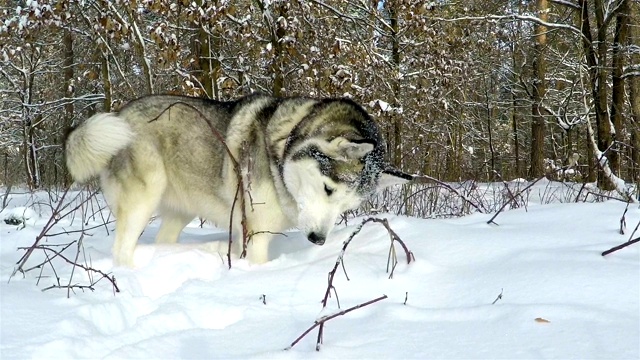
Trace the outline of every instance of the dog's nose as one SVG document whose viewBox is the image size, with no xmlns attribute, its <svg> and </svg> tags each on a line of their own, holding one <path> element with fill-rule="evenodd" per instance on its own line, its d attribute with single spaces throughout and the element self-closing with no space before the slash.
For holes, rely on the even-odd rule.
<svg viewBox="0 0 640 360">
<path fill-rule="evenodd" d="M 317 245 L 323 245 L 326 239 L 326 237 L 325 236 L 321 234 L 317 234 L 316 232 L 312 232 L 308 234 L 308 240 L 313 243 Z"/>
</svg>

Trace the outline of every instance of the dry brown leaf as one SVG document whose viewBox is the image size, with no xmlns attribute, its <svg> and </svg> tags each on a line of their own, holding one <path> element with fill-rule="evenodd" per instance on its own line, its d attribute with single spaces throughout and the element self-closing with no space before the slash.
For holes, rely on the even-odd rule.
<svg viewBox="0 0 640 360">
<path fill-rule="evenodd" d="M 546 319 L 538 317 L 539 318 L 535 318 L 535 321 L 539 323 L 550 323 L 550 321 Z"/>
</svg>

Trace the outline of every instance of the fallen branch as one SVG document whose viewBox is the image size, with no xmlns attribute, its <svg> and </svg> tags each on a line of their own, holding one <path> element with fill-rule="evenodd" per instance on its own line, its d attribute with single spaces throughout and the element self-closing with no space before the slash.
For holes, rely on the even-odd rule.
<svg viewBox="0 0 640 360">
<path fill-rule="evenodd" d="M 496 304 L 498 301 L 502 299 L 503 295 L 503 290 L 502 288 L 500 293 L 492 303 L 492 305 Z"/>
<path fill-rule="evenodd" d="M 319 334 L 319 339 L 316 345 L 316 351 L 319 351 L 319 347 L 321 342 L 322 332 L 322 328 L 324 323 L 336 317 L 344 315 L 352 311 L 374 303 L 383 300 L 387 298 L 387 295 L 383 295 L 377 298 L 354 306 L 331 315 L 325 316 L 315 321 L 313 325 L 304 332 L 295 340 L 292 343 L 289 347 L 285 348 L 285 350 L 289 350 L 299 342 L 303 338 L 310 332 L 317 327 L 320 327 Z"/>
<path fill-rule="evenodd" d="M 415 259 L 412 252 L 408 249 L 406 245 L 390 227 L 387 219 L 380 219 L 371 217 L 364 220 L 344 242 L 340 253 L 332 269 L 328 274 L 328 283 L 322 301 L 322 309 L 326 308 L 332 289 L 337 298 L 339 297 L 333 283 L 338 267 L 342 265 L 344 270 L 344 256 L 348 246 L 356 235 L 360 232 L 364 225 L 370 222 L 376 222 L 382 224 L 387 230 L 391 239 L 391 247 L 387 264 L 387 272 L 389 272 L 389 265 L 392 254 L 395 255 L 395 249 L 393 245 L 394 241 L 400 243 L 405 253 L 408 264 Z M 316 351 L 320 351 L 320 344 L 322 343 L 324 326 L 325 322 L 336 317 L 387 298 L 388 296 L 384 295 L 380 297 L 352 307 L 329 316 L 325 316 L 315 321 L 313 325 L 305 331 L 284 350 L 289 350 L 310 332 L 317 327 L 318 331 L 316 346 Z M 390 277 L 391 278 L 397 262 L 397 258 L 395 258 Z M 338 308 L 340 308 L 340 304 L 338 300 Z"/>
<path fill-rule="evenodd" d="M 630 240 L 624 243 L 614 247 L 610 249 L 603 252 L 602 253 L 601 255 L 604 256 L 608 255 L 614 252 L 622 249 L 626 247 L 636 243 L 640 241 L 640 237 Z"/>
</svg>

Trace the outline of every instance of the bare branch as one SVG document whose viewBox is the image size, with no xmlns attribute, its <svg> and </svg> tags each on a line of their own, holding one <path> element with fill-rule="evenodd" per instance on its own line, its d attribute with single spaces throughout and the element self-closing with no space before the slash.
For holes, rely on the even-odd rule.
<svg viewBox="0 0 640 360">
<path fill-rule="evenodd" d="M 383 224 L 389 233 L 391 240 L 391 246 L 393 249 L 393 242 L 396 241 L 400 243 L 406 254 L 408 263 L 414 260 L 413 253 L 409 251 L 404 243 L 390 227 L 387 219 L 367 218 L 360 224 L 344 242 L 342 249 L 335 263 L 333 268 L 328 274 L 328 282 L 322 302 L 323 309 L 325 309 L 332 290 L 337 297 L 337 293 L 333 283 L 335 275 L 340 264 L 344 265 L 344 256 L 347 248 L 353 239 L 361 230 L 364 225 L 369 222 L 375 222 Z M 286 350 L 290 349 L 294 346 L 311 331 L 318 326 L 318 332 L 316 346 L 316 351 L 320 351 L 320 344 L 322 343 L 324 326 L 325 322 L 334 318 L 345 314 L 349 312 L 387 298 L 388 296 L 384 295 L 375 299 L 352 307 L 329 316 L 325 316 L 315 321 L 313 325 L 301 334 Z M 390 277 L 391 278 L 397 262 L 396 258 Z M 386 271 L 389 271 L 388 266 Z M 338 308 L 340 307 L 338 301 Z M 391 257 L 391 249 L 390 254 Z"/>
<path fill-rule="evenodd" d="M 490 22 L 513 21 L 523 21 L 530 22 L 550 28 L 567 30 L 578 35 L 582 35 L 580 29 L 572 25 L 557 23 L 553 23 L 544 21 L 539 18 L 534 16 L 513 14 L 507 15 L 498 15 L 476 16 L 469 16 L 453 18 L 445 18 L 435 17 L 430 19 L 432 20 L 446 22 L 471 21 L 486 21 Z"/>
</svg>

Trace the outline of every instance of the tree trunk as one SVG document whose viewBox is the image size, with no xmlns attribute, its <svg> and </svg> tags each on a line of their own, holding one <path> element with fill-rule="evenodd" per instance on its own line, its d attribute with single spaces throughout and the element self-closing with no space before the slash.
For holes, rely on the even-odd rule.
<svg viewBox="0 0 640 360">
<path fill-rule="evenodd" d="M 546 73 L 545 50 L 547 43 L 546 33 L 547 29 L 545 25 L 535 24 L 534 29 L 535 36 L 533 74 L 534 82 L 532 92 L 532 119 L 531 132 L 532 136 L 531 143 L 531 164 L 529 178 L 538 178 L 544 174 L 544 139 L 546 133 L 542 102 L 546 94 L 546 83 L 545 79 Z M 547 23 L 548 19 L 548 5 L 547 0 L 537 0 L 537 8 L 539 19 Z"/>
<path fill-rule="evenodd" d="M 131 26 L 136 40 L 134 44 L 135 49 L 139 53 L 142 65 L 145 82 L 145 86 L 147 94 L 154 94 L 153 87 L 154 87 L 150 61 L 146 50 L 145 41 L 142 35 L 142 33 L 138 26 L 137 6 L 137 2 L 133 1 L 129 6 L 125 5 Z"/>
<path fill-rule="evenodd" d="M 626 77 L 629 93 L 629 100 L 631 107 L 631 122 L 629 125 L 629 130 L 631 134 L 631 158 L 632 162 L 631 167 L 631 178 L 636 184 L 640 183 L 640 91 L 640 75 Z M 640 3 L 636 1 L 632 1 L 629 5 L 629 23 L 636 26 L 628 26 L 629 35 L 627 41 L 629 45 L 636 45 L 640 44 L 640 16 Z M 631 54 L 631 64 L 640 64 L 640 52 L 636 51 Z"/>
<path fill-rule="evenodd" d="M 598 171 L 595 159 L 594 150 L 591 144 L 591 140 L 590 136 L 589 131 L 585 129 L 585 135 L 586 135 L 585 139 L 587 158 L 587 171 L 586 182 L 595 182 L 597 179 L 597 175 Z"/>
<path fill-rule="evenodd" d="M 490 78 L 487 85 L 487 80 L 485 80 L 485 85 L 486 89 L 485 94 L 485 104 L 486 116 L 488 139 L 488 143 L 490 155 L 490 166 L 489 181 L 495 181 L 496 162 L 496 158 L 493 140 L 492 120 L 494 115 L 494 109 L 492 106 L 490 96 L 488 89 L 492 87 Z"/>
<path fill-rule="evenodd" d="M 599 151 L 603 152 L 610 162 L 610 154 L 611 136 L 610 121 L 607 108 L 606 69 L 604 65 L 607 61 L 606 56 L 607 51 L 606 40 L 606 27 L 604 23 L 604 19 L 603 8 L 601 0 L 594 0 L 595 14 L 597 29 L 597 50 L 594 46 L 594 42 L 591 33 L 588 3 L 586 0 L 579 0 L 579 6 L 581 7 L 580 26 L 582 37 L 582 43 L 586 58 L 589 71 L 590 84 L 596 118 L 597 146 Z M 613 186 L 604 174 L 600 167 L 598 167 L 598 186 L 607 190 L 612 190 Z"/>
<path fill-rule="evenodd" d="M 110 76 L 110 72 L 109 55 L 106 49 L 102 51 L 101 72 L 103 84 L 104 97 L 102 112 L 111 112 L 112 96 L 112 86 Z"/>
<path fill-rule="evenodd" d="M 197 78 L 202 87 L 205 96 L 209 98 L 218 98 L 217 88 L 214 83 L 217 85 L 217 81 L 213 81 L 211 58 L 212 57 L 210 45 L 210 35 L 202 28 L 205 24 L 201 24 L 197 34 L 197 39 L 195 43 L 196 48 L 194 52 L 195 62 L 194 76 Z"/>
<path fill-rule="evenodd" d="M 400 79 L 399 75 L 401 63 L 401 56 L 399 32 L 398 10 L 396 0 L 388 1 L 388 6 L 392 36 L 392 60 L 394 68 L 394 72 L 392 81 L 393 99 L 394 104 L 393 108 L 397 109 L 401 107 L 400 100 Z M 393 112 L 391 116 L 393 129 L 393 156 L 392 160 L 395 167 L 402 168 L 402 117 Z"/>
<path fill-rule="evenodd" d="M 625 95 L 623 75 L 624 51 L 624 46 L 626 45 L 628 17 L 628 0 L 622 0 L 617 12 L 615 32 L 613 41 L 612 62 L 613 71 L 612 76 L 612 101 L 610 109 L 611 117 L 615 131 L 614 136 L 615 143 L 610 156 L 611 164 L 611 170 L 618 176 L 620 176 L 621 165 L 620 162 L 620 146 L 624 140 L 623 116 L 624 100 Z"/>
<path fill-rule="evenodd" d="M 272 35 L 271 39 L 272 47 L 274 50 L 274 57 L 271 64 L 271 68 L 274 80 L 272 90 L 274 96 L 283 96 L 284 83 L 283 56 L 283 46 L 281 40 L 286 34 L 286 30 L 282 22 L 278 21 L 277 24 L 272 24 Z M 286 19 L 287 15 L 286 3 L 277 3 L 278 9 L 278 16 Z"/>
<path fill-rule="evenodd" d="M 514 94 L 512 100 L 513 107 L 512 110 L 512 133 L 514 152 L 515 172 L 514 177 L 517 178 L 521 177 L 523 174 L 521 170 L 520 151 L 518 132 L 518 123 L 519 119 L 517 113 L 517 101 Z"/>
<path fill-rule="evenodd" d="M 196 48 L 194 52 L 196 71 L 195 76 L 202 86 L 206 96 L 216 100 L 220 100 L 220 94 L 218 84 L 218 80 L 221 70 L 221 65 L 217 55 L 220 50 L 220 34 L 217 33 L 215 26 L 211 27 L 209 32 L 205 28 L 206 24 L 194 24 L 198 29 L 196 44 Z M 199 0 L 198 5 L 203 6 L 205 0 Z M 217 2 L 214 4 L 217 6 Z"/>
<path fill-rule="evenodd" d="M 65 29 L 63 35 L 63 44 L 64 48 L 63 57 L 63 78 L 64 78 L 62 91 L 65 95 L 66 100 L 64 108 L 63 123 L 63 129 L 62 134 L 68 134 L 72 126 L 74 114 L 74 103 L 73 99 L 75 91 L 74 76 L 74 62 L 73 39 L 73 34 L 69 29 Z M 62 166 L 62 182 L 65 187 L 71 184 L 72 180 L 66 169 L 66 166 Z M 57 176 L 53 183 L 58 184 L 59 182 Z M 65 140 L 64 138 L 59 140 L 61 144 Z"/>
<path fill-rule="evenodd" d="M 520 118 L 519 113 L 519 98 L 515 91 L 511 91 L 511 99 L 512 107 L 511 111 L 512 133 L 513 144 L 514 152 L 515 178 L 525 177 L 526 176 L 522 169 L 520 154 L 519 133 L 518 135 Z M 518 81 L 518 74 L 521 74 L 522 68 L 520 65 L 521 61 L 518 56 L 520 48 L 519 46 L 519 42 L 514 39 L 511 46 L 512 63 L 511 65 L 514 71 L 512 81 L 515 85 Z M 516 33 L 521 34 L 521 22 L 517 22 L 516 25 L 517 29 Z M 521 2 L 518 6 L 518 14 L 521 14 L 521 9 L 522 5 Z"/>
</svg>

